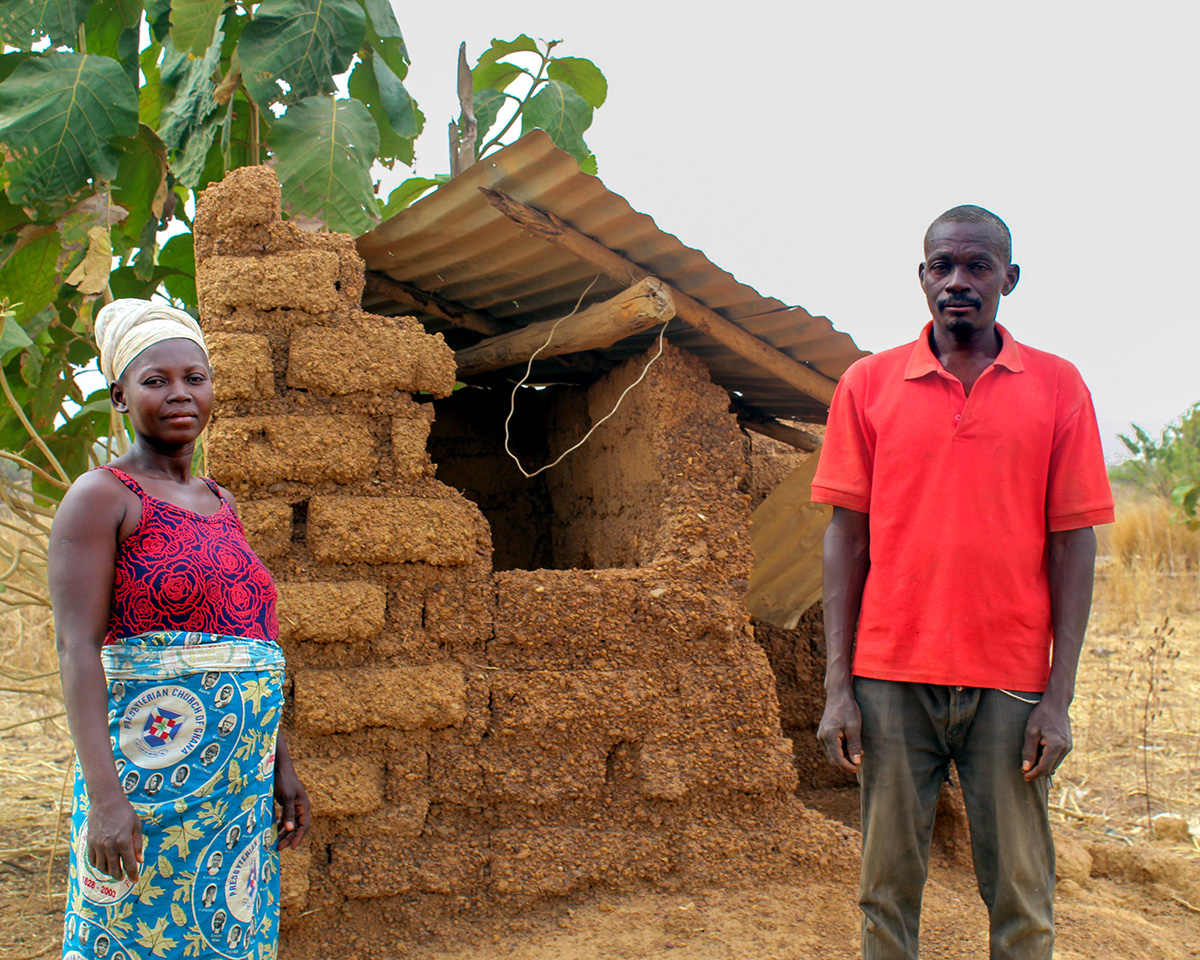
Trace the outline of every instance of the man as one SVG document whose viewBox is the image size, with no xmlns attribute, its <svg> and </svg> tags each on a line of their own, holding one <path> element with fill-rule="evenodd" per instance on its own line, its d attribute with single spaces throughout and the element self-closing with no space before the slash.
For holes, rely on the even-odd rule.
<svg viewBox="0 0 1200 960">
<path fill-rule="evenodd" d="M 1000 300 L 1016 287 L 1021 271 L 1011 260 L 1011 235 L 1002 220 L 978 206 L 961 206 L 943 213 L 929 228 L 918 272 L 932 318 L 915 342 L 858 361 L 842 377 L 834 398 L 811 498 L 835 507 L 824 543 L 824 605 L 827 649 L 826 706 L 818 734 L 832 762 L 860 779 L 863 843 L 860 898 L 864 960 L 915 958 L 934 809 L 952 759 L 958 771 L 968 815 L 977 883 L 989 911 L 991 960 L 1050 960 L 1053 948 L 1054 853 L 1047 812 L 1049 778 L 1072 747 L 1068 711 L 1090 606 L 1095 549 L 1094 525 L 1113 521 L 1112 505 L 1091 398 L 1075 368 L 1062 359 L 1017 343 L 995 320 Z"/>
</svg>

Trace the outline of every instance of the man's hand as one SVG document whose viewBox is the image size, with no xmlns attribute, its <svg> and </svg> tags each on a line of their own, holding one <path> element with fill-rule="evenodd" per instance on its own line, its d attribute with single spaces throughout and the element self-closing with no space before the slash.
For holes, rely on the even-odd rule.
<svg viewBox="0 0 1200 960">
<path fill-rule="evenodd" d="M 125 879 L 131 882 L 137 881 L 139 874 L 139 864 L 143 862 L 143 841 L 140 821 L 132 805 L 124 795 L 110 797 L 95 797 L 89 805 L 87 822 L 88 828 L 87 860 L 93 869 L 118 881 Z"/>
<path fill-rule="evenodd" d="M 847 692 L 828 696 L 817 736 L 824 747 L 829 760 L 843 771 L 853 774 L 857 772 L 862 759 L 861 730 L 861 713 L 852 693 Z"/>
<path fill-rule="evenodd" d="M 1039 777 L 1052 775 L 1073 747 L 1068 709 L 1043 699 L 1033 710 L 1027 723 L 1022 754 L 1022 767 L 1025 781 L 1031 781 Z"/>
</svg>

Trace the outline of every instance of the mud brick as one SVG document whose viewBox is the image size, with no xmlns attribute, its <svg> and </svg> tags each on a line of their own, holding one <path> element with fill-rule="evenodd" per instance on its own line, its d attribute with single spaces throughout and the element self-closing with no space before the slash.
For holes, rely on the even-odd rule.
<svg viewBox="0 0 1200 960">
<path fill-rule="evenodd" d="M 483 778 L 481 798 L 488 803 L 502 802 L 538 805 L 599 797 L 606 784 L 606 744 L 591 736 L 583 740 L 562 735 L 543 735 L 535 738 L 516 740 L 509 738 L 487 740 L 480 746 L 479 755 Z"/>
<path fill-rule="evenodd" d="M 309 870 L 311 862 L 311 847 L 307 844 L 295 849 L 289 848 L 281 851 L 281 907 L 285 909 L 292 908 L 303 909 L 307 904 L 309 888 Z"/>
<path fill-rule="evenodd" d="M 283 481 L 318 482 L 329 480 L 346 483 L 368 476 L 375 470 L 374 438 L 366 419 L 358 416 L 283 416 L 223 418 L 210 427 L 207 452 L 213 475 L 225 483 L 251 482 L 261 486 Z"/>
<path fill-rule="evenodd" d="M 492 578 L 482 581 L 453 579 L 433 585 L 424 597 L 424 626 L 430 638 L 439 644 L 455 646 L 479 644 L 491 639 L 495 604 L 495 585 Z"/>
<path fill-rule="evenodd" d="M 730 640 L 743 627 L 746 616 L 741 601 L 714 595 L 700 583 L 662 577 L 639 570 L 511 570 L 497 574 L 497 607 L 493 639 L 488 654 L 496 665 L 524 669 L 647 668 L 678 660 L 696 663 L 725 661 Z"/>
<path fill-rule="evenodd" d="M 777 735 L 761 738 L 712 737 L 702 730 L 677 729 L 659 734 L 640 745 L 638 752 L 639 787 L 643 795 L 651 799 L 678 800 L 690 795 L 723 792 L 763 795 L 772 794 L 791 794 L 796 789 L 797 777 L 792 757 L 792 741 Z"/>
<path fill-rule="evenodd" d="M 274 396 L 274 377 L 271 347 L 266 337 L 258 334 L 214 332 L 205 335 L 213 368 L 214 397 L 218 402 L 234 399 L 262 399 Z"/>
<path fill-rule="evenodd" d="M 308 540 L 317 559 L 341 562 L 392 563 L 424 562 L 437 566 L 465 564 L 476 558 L 479 510 L 465 501 L 415 498 L 363 497 L 315 497 L 310 503 L 308 518 Z"/>
<path fill-rule="evenodd" d="M 466 687 L 461 667 L 456 664 L 436 664 L 427 666 L 340 670 L 308 670 L 298 672 L 295 679 L 295 714 L 297 724 L 307 732 L 315 734 L 353 731 L 371 727 L 388 727 L 399 730 L 438 729 L 460 723 L 466 715 Z"/>
<path fill-rule="evenodd" d="M 384 588 L 376 584 L 364 582 L 330 583 L 306 583 L 288 582 L 279 584 L 279 619 L 281 639 L 332 642 L 346 642 L 374 637 L 384 626 L 386 595 Z"/>
<path fill-rule="evenodd" d="M 531 671 L 496 671 L 492 680 L 492 737 L 552 737 L 563 735 L 575 740 L 590 734 L 612 742 L 639 738 L 647 725 L 660 723 L 676 710 L 675 675 L 667 671 L 627 670 Z"/>
<path fill-rule="evenodd" d="M 238 232 L 245 228 L 265 225 L 277 222 L 281 217 L 281 187 L 274 172 L 265 166 L 249 166 L 230 171 L 220 183 L 212 185 L 200 194 L 195 221 L 196 234 L 201 235 L 216 235 Z"/>
<path fill-rule="evenodd" d="M 212 256 L 197 268 L 197 293 L 202 316 L 226 316 L 237 307 L 249 307 L 262 311 L 290 309 L 316 315 L 328 313 L 340 307 L 352 307 L 338 290 L 336 284 L 340 268 L 338 255 L 330 251 L 310 249 L 276 253 L 266 257 Z"/>
<path fill-rule="evenodd" d="M 423 416 L 408 419 L 400 417 L 393 418 L 392 433 L 392 450 L 394 466 L 398 477 L 409 482 L 416 482 L 434 476 L 434 466 L 426 448 L 431 426 L 430 420 Z"/>
<path fill-rule="evenodd" d="M 261 559 L 271 559 L 283 556 L 291 550 L 292 522 L 292 511 L 289 504 L 282 500 L 243 500 L 238 503 L 238 513 L 248 541 L 255 552 Z"/>
<path fill-rule="evenodd" d="M 354 838 L 334 847 L 330 875 L 346 896 L 352 899 L 365 899 L 416 893 L 441 893 L 468 896 L 483 888 L 487 855 L 483 847 L 468 845 L 459 838 L 424 837 L 398 845 L 392 837 Z"/>
<path fill-rule="evenodd" d="M 359 323 L 331 328 L 307 326 L 294 329 L 291 336 L 287 379 L 289 385 L 325 395 L 338 395 L 360 392 L 386 394 L 395 389 L 429 393 L 436 397 L 447 397 L 452 391 L 457 378 L 453 352 L 440 337 L 426 334 L 420 323 L 410 318 L 384 318 L 365 315 Z"/>
<path fill-rule="evenodd" d="M 429 772 L 429 747 L 418 743 L 388 752 L 386 763 L 385 795 L 389 801 L 398 802 L 409 801 L 415 794 L 424 794 Z"/>
<path fill-rule="evenodd" d="M 425 825 L 429 804 L 429 796 L 422 790 L 414 790 L 403 801 L 387 802 L 375 809 L 341 822 L 339 826 L 343 838 L 391 837 L 400 838 L 411 838 L 420 836 Z"/>
<path fill-rule="evenodd" d="M 339 818 L 371 812 L 379 807 L 383 801 L 384 771 L 380 762 L 364 757 L 317 758 L 310 757 L 297 762 L 297 770 L 306 787 L 315 811 L 322 817 Z"/>
<path fill-rule="evenodd" d="M 671 870 L 672 859 L 667 836 L 662 832 L 578 828 L 567 827 L 555 829 L 497 830 L 491 841 L 493 888 L 498 894 L 526 897 L 567 894 L 597 883 L 628 885 L 639 880 L 661 877 Z"/>
<path fill-rule="evenodd" d="M 484 794 L 484 768 L 479 756 L 479 746 L 435 740 L 431 745 L 428 761 L 428 775 L 429 793 L 431 801 L 440 803 L 445 802 L 468 805 L 482 802 Z"/>
</svg>

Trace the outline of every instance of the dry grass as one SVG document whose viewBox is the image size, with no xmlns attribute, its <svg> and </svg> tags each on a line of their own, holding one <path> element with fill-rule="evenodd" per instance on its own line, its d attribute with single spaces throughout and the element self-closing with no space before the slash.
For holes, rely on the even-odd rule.
<svg viewBox="0 0 1200 960">
<path fill-rule="evenodd" d="M 1075 747 L 1055 782 L 1053 802 L 1061 815 L 1111 835 L 1142 841 L 1164 826 L 1164 814 L 1190 826 L 1190 839 L 1178 832 L 1176 842 L 1200 850 L 1200 666 L 1200 536 L 1172 522 L 1173 509 L 1163 502 L 1127 501 L 1118 504 L 1117 522 L 1101 534 L 1101 552 L 1107 554 L 1098 565 L 1092 623 L 1081 663 L 1073 715 Z"/>
</svg>

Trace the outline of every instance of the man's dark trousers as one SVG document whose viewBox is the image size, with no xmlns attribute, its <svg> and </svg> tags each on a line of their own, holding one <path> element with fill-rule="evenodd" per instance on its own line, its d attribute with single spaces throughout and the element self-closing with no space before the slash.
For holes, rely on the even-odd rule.
<svg viewBox="0 0 1200 960">
<path fill-rule="evenodd" d="M 858 677 L 853 683 L 862 716 L 863 761 L 860 770 L 863 847 L 860 902 L 863 913 L 863 960 L 917 960 L 919 920 L 935 807 L 952 758 L 958 771 L 969 821 L 975 871 L 980 892 L 990 914 L 990 960 L 1050 960 L 1053 950 L 1054 847 L 1048 820 L 1048 777 L 1026 783 L 1021 768 L 1026 721 L 1042 694 L 876 680 Z"/>
</svg>

